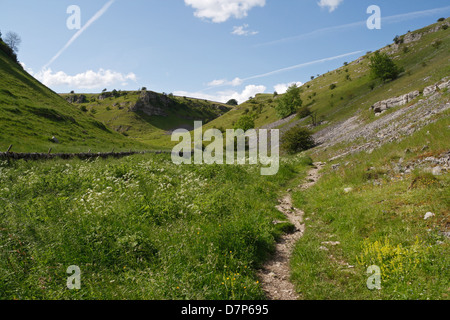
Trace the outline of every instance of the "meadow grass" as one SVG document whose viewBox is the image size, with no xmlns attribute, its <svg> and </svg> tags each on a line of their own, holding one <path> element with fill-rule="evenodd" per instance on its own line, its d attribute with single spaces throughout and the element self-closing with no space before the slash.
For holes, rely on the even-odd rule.
<svg viewBox="0 0 450 320">
<path fill-rule="evenodd" d="M 74 160 L 68 161 L 55 160 L 43 162 L 1 162 L 0 170 L 0 298 L 8 299 L 263 299 L 264 295 L 255 272 L 274 250 L 275 240 L 281 235 L 286 224 L 276 225 L 271 222 L 286 219 L 275 208 L 278 190 L 288 188 L 290 180 L 304 173 L 311 162 L 308 158 L 290 157 L 283 160 L 278 175 L 270 177 L 261 177 L 258 166 L 173 165 L 168 155 L 138 155 L 125 158 L 89 161 Z M 81 290 L 67 290 L 67 268 L 75 264 L 81 268 Z"/>
<path fill-rule="evenodd" d="M 448 128 L 450 121 L 448 114 L 443 118 L 401 141 L 384 145 L 371 154 L 359 153 L 339 160 L 342 165 L 338 170 L 332 170 L 330 163 L 321 180 L 310 190 L 294 193 L 295 206 L 305 209 L 307 220 L 306 233 L 296 246 L 291 263 L 293 280 L 304 299 L 448 299 L 450 284 L 450 249 L 449 242 L 442 232 L 447 231 L 450 220 L 450 175 L 435 176 L 418 167 L 410 174 L 399 174 L 394 170 L 401 157 L 405 163 L 432 156 L 437 156 L 449 150 Z M 370 265 L 378 265 L 381 269 L 382 290 L 368 290 L 366 283 L 369 276 L 365 273 Z M 428 211 L 436 215 L 427 220 L 423 218 Z M 339 241 L 339 245 L 329 245 L 330 241 Z M 352 188 L 350 192 L 345 192 L 345 188 Z M 428 150 L 421 151 L 425 144 Z"/>
</svg>

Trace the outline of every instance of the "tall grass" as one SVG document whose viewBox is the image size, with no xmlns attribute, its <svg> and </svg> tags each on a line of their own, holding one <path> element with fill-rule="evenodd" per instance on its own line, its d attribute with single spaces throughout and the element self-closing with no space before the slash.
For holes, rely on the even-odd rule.
<svg viewBox="0 0 450 320">
<path fill-rule="evenodd" d="M 275 239 L 282 233 L 271 221 L 284 218 L 274 208 L 278 190 L 296 175 L 304 171 L 309 161 L 294 157 L 284 160 L 276 177 L 261 177 L 259 168 L 251 166 L 175 166 L 167 155 L 140 155 L 117 160 L 80 161 L 16 162 L 0 164 L 0 298 L 6 299 L 264 299 L 255 271 L 273 250 Z M 69 291 L 66 286 L 67 277 L 66 270 L 72 264 L 81 268 L 81 290 Z"/>
</svg>

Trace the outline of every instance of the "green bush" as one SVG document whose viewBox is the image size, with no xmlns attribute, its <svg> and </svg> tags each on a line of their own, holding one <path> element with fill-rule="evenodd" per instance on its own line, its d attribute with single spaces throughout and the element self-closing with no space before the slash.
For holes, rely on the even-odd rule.
<svg viewBox="0 0 450 320">
<path fill-rule="evenodd" d="M 303 127 L 298 126 L 291 129 L 284 134 L 282 138 L 282 142 L 281 146 L 283 150 L 289 154 L 295 154 L 299 152 L 307 150 L 312 148 L 315 144 L 310 131 Z"/>
<path fill-rule="evenodd" d="M 236 106 L 238 105 L 238 101 L 235 99 L 231 99 L 225 104 L 232 106 Z"/>
<path fill-rule="evenodd" d="M 245 131 L 252 129 L 256 126 L 252 117 L 248 115 L 245 115 L 240 117 L 238 121 L 234 124 L 234 129 L 241 129 Z"/>
<path fill-rule="evenodd" d="M 370 59 L 370 67 L 371 73 L 373 78 L 378 78 L 384 81 L 397 79 L 400 74 L 404 69 L 396 65 L 394 61 L 385 53 L 376 52 Z"/>
<path fill-rule="evenodd" d="M 298 117 L 302 119 L 311 115 L 312 112 L 311 111 L 308 106 L 306 106 L 301 108 L 300 108 L 297 113 Z"/>
<path fill-rule="evenodd" d="M 279 98 L 277 106 L 275 107 L 277 114 L 280 118 L 285 118 L 297 112 L 297 111 L 302 105 L 302 101 L 300 97 L 301 88 L 294 84 L 288 88 L 287 92 L 280 98 Z"/>
</svg>

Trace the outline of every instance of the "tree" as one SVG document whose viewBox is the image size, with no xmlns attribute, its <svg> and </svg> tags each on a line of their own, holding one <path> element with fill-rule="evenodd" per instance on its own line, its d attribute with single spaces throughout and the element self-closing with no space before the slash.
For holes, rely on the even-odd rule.
<svg viewBox="0 0 450 320">
<path fill-rule="evenodd" d="M 248 115 L 244 115 L 239 118 L 239 119 L 234 125 L 234 129 L 237 130 L 237 129 L 241 129 L 244 131 L 246 131 L 255 128 L 255 123 L 252 117 Z"/>
<path fill-rule="evenodd" d="M 303 127 L 298 126 L 291 129 L 284 134 L 282 138 L 281 148 L 289 154 L 293 154 L 310 149 L 315 146 L 314 140 L 310 131 Z"/>
<path fill-rule="evenodd" d="M 13 52 L 17 54 L 18 50 L 22 40 L 18 34 L 14 32 L 8 32 L 5 37 L 4 41 L 13 51 Z"/>
<path fill-rule="evenodd" d="M 302 101 L 300 96 L 301 92 L 301 87 L 298 87 L 295 83 L 288 88 L 286 93 L 280 98 L 279 98 L 277 106 L 275 108 L 279 117 L 281 118 L 285 118 L 295 113 L 302 105 Z"/>
<path fill-rule="evenodd" d="M 235 99 L 231 99 L 225 104 L 233 106 L 237 106 L 238 105 L 238 101 Z"/>
<path fill-rule="evenodd" d="M 396 65 L 394 61 L 385 53 L 376 52 L 370 59 L 370 67 L 371 73 L 373 78 L 378 78 L 385 82 L 388 80 L 393 80 L 397 79 L 400 74 L 404 69 Z"/>
</svg>

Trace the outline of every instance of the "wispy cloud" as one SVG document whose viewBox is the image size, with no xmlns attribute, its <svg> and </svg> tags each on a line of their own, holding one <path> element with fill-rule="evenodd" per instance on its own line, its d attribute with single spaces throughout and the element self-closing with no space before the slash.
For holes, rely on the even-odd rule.
<svg viewBox="0 0 450 320">
<path fill-rule="evenodd" d="M 337 9 L 337 7 L 344 1 L 342 0 L 319 0 L 321 1 L 317 4 L 321 7 L 324 8 L 324 7 L 328 7 L 330 13 Z"/>
<path fill-rule="evenodd" d="M 207 84 L 209 87 L 215 87 L 227 85 L 230 86 L 239 86 L 242 84 L 243 80 L 238 77 L 231 81 L 224 79 L 213 80 Z"/>
<path fill-rule="evenodd" d="M 284 72 L 292 70 L 301 68 L 312 65 L 329 61 L 335 60 L 353 55 L 355 55 L 359 54 L 363 52 L 361 49 L 360 51 L 356 51 L 336 56 L 321 59 L 308 62 L 288 67 L 261 74 L 250 77 L 243 79 L 243 81 L 246 81 L 265 77 Z"/>
<path fill-rule="evenodd" d="M 325 33 L 341 31 L 345 29 L 356 27 L 366 26 L 366 21 L 361 21 L 337 26 L 323 28 L 319 29 L 306 33 L 290 37 L 288 37 L 256 45 L 257 47 L 262 46 L 267 46 L 279 44 L 289 42 L 301 40 L 312 37 L 316 37 L 322 34 L 327 34 Z"/>
<path fill-rule="evenodd" d="M 245 24 L 241 26 L 235 26 L 234 25 L 232 34 L 234 35 L 243 36 L 250 36 L 255 35 L 259 33 L 258 31 L 254 31 L 248 30 L 249 25 L 247 24 Z"/>
<path fill-rule="evenodd" d="M 382 18 L 382 21 L 388 23 L 395 23 L 399 22 L 413 19 L 418 18 L 425 16 L 437 14 L 442 14 L 450 11 L 450 6 L 445 7 L 432 9 L 431 9 L 420 11 L 411 12 L 403 14 L 394 15 Z"/>
<path fill-rule="evenodd" d="M 317 36 L 333 32 L 338 32 L 347 29 L 358 27 L 366 27 L 366 20 L 360 21 L 346 24 L 318 29 L 310 32 L 290 37 L 287 37 L 255 45 L 256 47 L 265 46 L 275 45 L 283 43 L 297 41 L 312 37 L 317 37 Z M 450 11 L 450 6 L 446 7 L 424 10 L 395 15 L 390 16 L 382 17 L 382 23 L 391 24 L 431 15 L 438 14 L 442 14 Z"/>
<path fill-rule="evenodd" d="M 256 75 L 241 79 L 242 78 L 236 78 L 232 81 L 222 80 L 215 80 L 209 83 L 209 87 L 202 91 L 208 90 L 214 88 L 232 85 L 239 80 L 239 85 L 247 81 L 266 77 L 285 72 L 301 68 L 312 65 L 335 60 L 350 56 L 359 54 L 365 52 L 361 50 L 330 57 L 329 57 L 312 61 L 291 66 Z"/>
<path fill-rule="evenodd" d="M 68 49 L 73 42 L 79 37 L 97 20 L 104 14 L 115 1 L 116 0 L 111 0 L 103 6 L 82 28 L 75 33 L 71 39 L 67 42 L 63 48 L 59 50 L 55 56 L 42 68 L 43 70 L 48 68 L 64 51 Z"/>
</svg>

